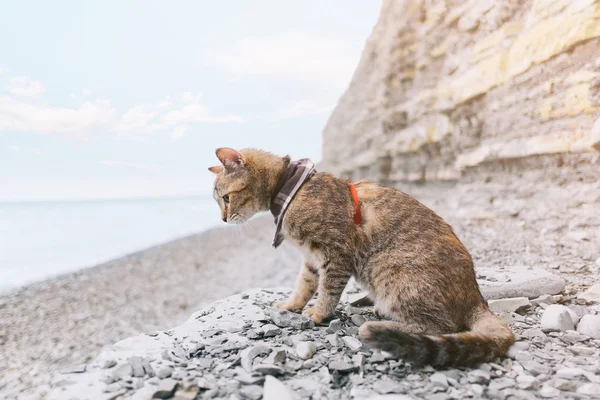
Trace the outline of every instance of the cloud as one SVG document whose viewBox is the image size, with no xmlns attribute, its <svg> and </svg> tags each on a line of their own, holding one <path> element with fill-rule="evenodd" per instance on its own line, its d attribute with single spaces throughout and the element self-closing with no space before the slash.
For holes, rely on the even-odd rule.
<svg viewBox="0 0 600 400">
<path fill-rule="evenodd" d="M 349 43 L 300 33 L 288 33 L 283 35 L 273 36 L 247 37 L 233 46 L 224 46 L 220 48 L 207 50 L 204 54 L 206 64 L 224 68 L 232 74 L 237 79 L 249 76 L 265 76 L 313 82 L 338 87 L 345 87 L 349 82 L 356 63 Z"/>
<path fill-rule="evenodd" d="M 39 133 L 49 133 L 84 134 L 93 128 L 111 126 L 116 116 L 116 111 L 108 100 L 87 101 L 75 108 L 56 107 L 38 103 L 24 101 L 8 96 L 0 97 L 0 130 L 13 131 L 31 131 Z"/>
<path fill-rule="evenodd" d="M 213 114 L 202 102 L 202 93 L 185 92 L 175 96 L 170 96 L 155 104 L 141 104 L 133 107 L 124 113 L 116 127 L 117 131 L 139 133 L 171 130 L 171 139 L 179 139 L 184 137 L 190 126 L 195 123 L 208 124 L 239 123 L 246 123 L 245 119 L 239 116 L 230 114 Z"/>
<path fill-rule="evenodd" d="M 210 114 L 209 110 L 201 104 L 193 103 L 194 104 L 189 104 L 180 109 L 171 111 L 161 117 L 161 121 L 163 126 L 192 122 L 211 123 L 215 124 L 232 122 L 243 123 L 246 121 L 242 118 L 234 115 L 223 115 L 219 116 Z"/>
<path fill-rule="evenodd" d="M 173 95 L 155 103 L 141 104 L 136 105 L 123 112 L 118 112 L 109 99 L 86 99 L 80 105 L 73 107 L 62 107 L 50 105 L 38 99 L 26 99 L 10 95 L 0 96 L 0 131 L 24 131 L 45 134 L 65 134 L 86 137 L 114 133 L 129 134 L 137 138 L 155 132 L 170 133 L 172 138 L 177 139 L 184 137 L 188 129 L 194 124 L 245 123 L 242 117 L 230 114 L 214 114 L 202 102 L 202 94 L 189 92 Z M 22 90 L 19 94 L 33 94 L 31 81 L 20 77 L 12 80 L 11 92 Z M 86 95 L 86 88 L 82 93 Z M 76 97 L 73 93 L 70 97 Z"/>
<path fill-rule="evenodd" d="M 162 167 L 157 165 L 152 164 L 138 163 L 134 163 L 124 162 L 113 160 L 104 160 L 100 162 L 108 167 L 119 168 L 128 168 L 140 170 L 155 171 L 162 169 Z"/>
<path fill-rule="evenodd" d="M 288 107 L 278 109 L 274 114 L 272 118 L 274 120 L 279 120 L 324 114 L 329 114 L 335 106 L 335 104 L 322 105 L 315 101 L 311 101 L 304 100 L 295 103 Z"/>
<path fill-rule="evenodd" d="M 21 149 L 21 147 L 17 145 L 9 145 L 8 147 L 7 145 L 7 150 L 13 152 L 19 152 Z"/>
<path fill-rule="evenodd" d="M 43 93 L 44 89 L 40 82 L 30 80 L 27 76 L 20 76 L 10 79 L 8 88 L 10 92 L 15 95 L 27 97 L 39 97 Z"/>
<path fill-rule="evenodd" d="M 92 94 L 92 91 L 90 89 L 84 88 L 82 90 L 82 95 L 84 96 L 88 96 Z"/>
<path fill-rule="evenodd" d="M 180 139 L 187 135 L 188 129 L 187 127 L 183 126 L 178 126 L 172 131 L 171 136 L 171 140 L 175 141 Z"/>
</svg>

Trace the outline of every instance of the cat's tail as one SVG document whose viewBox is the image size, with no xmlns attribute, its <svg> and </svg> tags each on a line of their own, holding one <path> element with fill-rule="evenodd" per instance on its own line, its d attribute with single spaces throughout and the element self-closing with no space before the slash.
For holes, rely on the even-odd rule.
<svg viewBox="0 0 600 400">
<path fill-rule="evenodd" d="M 375 321 L 364 323 L 360 328 L 359 335 L 364 342 L 370 346 L 392 354 L 395 358 L 401 358 L 414 364 L 438 366 L 468 366 L 490 361 L 497 357 L 501 357 L 505 355 L 508 349 L 514 342 L 514 336 L 506 324 L 487 309 L 484 309 L 477 317 L 471 327 L 471 331 L 451 334 L 437 335 L 422 335 L 403 332 L 401 324 L 393 321 Z"/>
</svg>

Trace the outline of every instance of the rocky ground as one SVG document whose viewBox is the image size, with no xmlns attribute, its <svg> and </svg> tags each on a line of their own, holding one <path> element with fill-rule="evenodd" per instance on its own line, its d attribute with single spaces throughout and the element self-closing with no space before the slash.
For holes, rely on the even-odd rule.
<svg viewBox="0 0 600 400">
<path fill-rule="evenodd" d="M 517 293 L 508 281 L 506 286 L 490 275 L 481 281 L 485 296 L 503 297 L 490 302 L 490 307 L 508 322 L 517 335 L 518 341 L 510 350 L 509 357 L 468 369 L 434 369 L 430 367 L 416 367 L 382 353 L 365 348 L 357 337 L 358 327 L 366 321 L 377 319 L 370 307 L 360 307 L 365 295 L 350 287 L 338 308 L 335 319 L 323 326 L 315 326 L 311 320 L 298 314 L 271 308 L 271 304 L 287 295 L 287 290 L 273 289 L 254 290 L 219 301 L 193 315 L 185 324 L 165 332 L 151 332 L 122 341 L 103 353 L 91 363 L 66 369 L 54 378 L 51 399 L 115 399 L 119 398 L 232 399 L 277 400 L 300 399 L 433 399 L 437 400 L 471 398 L 516 399 L 554 398 L 559 399 L 588 399 L 600 397 L 600 305 L 600 285 L 576 297 L 559 287 L 560 279 L 549 279 L 529 285 L 527 280 L 522 281 L 525 292 Z M 529 295 L 533 287 L 550 293 L 531 299 L 524 297 L 503 298 L 507 295 Z M 536 279 L 536 271 L 532 271 L 529 278 Z M 514 270 L 503 274 L 511 278 Z M 565 294 L 551 295 L 559 291 Z"/>
<path fill-rule="evenodd" d="M 239 227 L 214 230 L 170 243 L 94 268 L 29 287 L 0 298 L 0 398 L 38 398 L 48 391 L 50 375 L 64 367 L 90 362 L 102 347 L 132 335 L 157 329 L 163 330 L 181 323 L 194 311 L 214 301 L 252 287 L 292 286 L 300 259 L 297 253 L 284 245 L 275 252 L 270 246 L 273 230 L 272 220 L 268 216 Z M 521 289 L 512 271 L 526 271 L 532 267 L 558 275 L 566 281 L 566 288 L 561 290 L 562 304 L 597 313 L 597 304 L 583 305 L 577 296 L 600 281 L 600 183 L 591 176 L 555 176 L 548 172 L 527 172 L 526 166 L 519 166 L 520 178 L 512 180 L 512 175 L 495 176 L 492 172 L 485 182 L 467 180 L 457 185 L 404 185 L 400 188 L 420 200 L 447 220 L 472 254 L 479 274 L 490 286 L 513 283 L 513 288 Z M 515 329 L 529 342 L 523 332 L 537 331 L 544 304 L 520 309 L 511 316 Z M 541 349 L 533 337 L 531 348 L 561 357 L 594 360 L 590 355 L 572 353 L 555 333 L 544 333 Z M 595 339 L 589 339 L 576 346 L 592 347 L 598 356 Z M 540 359 L 533 353 L 534 360 L 543 365 L 551 365 L 555 373 L 559 366 Z M 536 382 L 552 385 L 553 381 L 542 374 Z M 531 292 L 529 301 L 546 293 Z M 539 387 L 526 392 L 540 397 Z M 576 378 L 584 386 L 587 378 Z M 513 290 L 511 296 L 522 297 Z M 524 180 L 530 183 L 523 187 Z"/>
</svg>

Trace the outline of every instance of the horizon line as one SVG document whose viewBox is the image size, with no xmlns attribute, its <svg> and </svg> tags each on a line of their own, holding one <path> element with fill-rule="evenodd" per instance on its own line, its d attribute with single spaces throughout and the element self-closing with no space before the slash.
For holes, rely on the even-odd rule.
<svg viewBox="0 0 600 400">
<path fill-rule="evenodd" d="M 19 199 L 4 199 L 0 198 L 0 205 L 31 203 L 58 203 L 81 202 L 120 201 L 158 200 L 162 200 L 190 198 L 209 197 L 212 195 L 208 192 L 204 193 L 183 194 L 167 195 L 149 195 L 133 196 L 111 197 L 90 197 L 55 199 L 33 199 L 29 198 Z"/>
</svg>

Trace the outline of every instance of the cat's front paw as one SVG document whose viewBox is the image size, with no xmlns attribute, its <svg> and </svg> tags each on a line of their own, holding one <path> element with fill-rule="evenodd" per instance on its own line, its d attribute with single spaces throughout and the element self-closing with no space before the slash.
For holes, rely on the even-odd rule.
<svg viewBox="0 0 600 400">
<path fill-rule="evenodd" d="M 289 299 L 284 300 L 273 303 L 273 307 L 284 310 L 298 313 L 302 311 L 303 306 L 293 302 Z"/>
<path fill-rule="evenodd" d="M 330 316 L 325 314 L 320 311 L 315 307 L 309 307 L 302 313 L 303 315 L 308 317 L 312 319 L 316 324 L 320 324 L 324 322 L 324 321 Z"/>
</svg>

